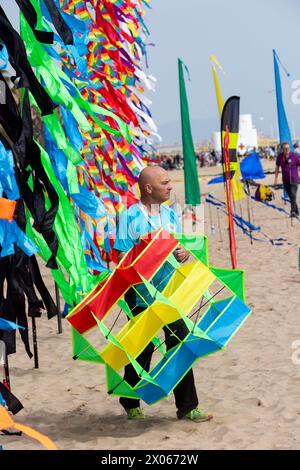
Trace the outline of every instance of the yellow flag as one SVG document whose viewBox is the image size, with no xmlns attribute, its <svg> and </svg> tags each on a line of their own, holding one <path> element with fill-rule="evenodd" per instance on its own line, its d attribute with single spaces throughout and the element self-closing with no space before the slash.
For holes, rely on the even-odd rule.
<svg viewBox="0 0 300 470">
<path fill-rule="evenodd" d="M 220 118 L 221 119 L 224 106 L 224 102 L 215 65 L 221 70 L 224 75 L 225 73 L 223 68 L 215 56 L 215 55 L 211 54 L 210 56 L 213 75 L 219 112 Z M 241 181 L 242 177 L 238 157 L 237 159 L 236 170 L 231 180 L 231 187 L 233 199 L 234 201 L 238 201 L 244 199 L 245 195 Z"/>
<path fill-rule="evenodd" d="M 222 66 L 219 63 L 215 56 L 212 54 L 210 57 L 212 62 L 211 63 L 213 75 L 217 101 L 219 112 L 220 118 L 221 118 L 224 105 L 224 101 L 219 83 L 218 77 L 216 69 L 215 64 L 219 67 L 222 72 L 224 73 Z"/>
<path fill-rule="evenodd" d="M 237 201 L 241 200 L 245 198 L 245 194 L 241 180 L 242 176 L 240 168 L 239 160 L 237 158 L 237 168 L 233 177 L 231 180 L 231 185 L 233 200 Z"/>
</svg>

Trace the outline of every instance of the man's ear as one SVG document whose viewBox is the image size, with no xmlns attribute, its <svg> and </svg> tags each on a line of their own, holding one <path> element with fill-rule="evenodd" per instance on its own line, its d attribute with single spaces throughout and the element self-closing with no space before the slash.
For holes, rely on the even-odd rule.
<svg viewBox="0 0 300 470">
<path fill-rule="evenodd" d="M 145 189 L 148 194 L 152 194 L 152 185 L 149 183 L 145 185 Z"/>
</svg>

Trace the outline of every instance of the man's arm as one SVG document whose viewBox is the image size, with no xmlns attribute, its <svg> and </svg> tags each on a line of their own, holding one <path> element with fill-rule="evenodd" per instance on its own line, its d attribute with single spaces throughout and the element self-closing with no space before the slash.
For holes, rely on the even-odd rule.
<svg viewBox="0 0 300 470">
<path fill-rule="evenodd" d="M 173 254 L 174 254 L 176 260 L 181 263 L 185 262 L 189 258 L 190 254 L 184 247 L 180 245 L 175 250 Z M 174 219 L 172 222 L 173 222 L 175 227 L 175 231 L 179 233 L 182 233 L 183 229 L 182 230 L 182 225 L 180 221 L 176 212 L 172 209 L 170 214 L 172 214 Z"/>
<path fill-rule="evenodd" d="M 126 252 L 119 251 L 118 254 L 118 263 L 120 263 L 124 256 L 125 256 Z"/>
<path fill-rule="evenodd" d="M 176 248 L 175 251 L 174 255 L 177 261 L 181 263 L 185 262 L 189 258 L 190 254 L 184 247 L 180 246 Z"/>
<path fill-rule="evenodd" d="M 280 167 L 276 164 L 275 175 L 274 181 L 274 185 L 277 185 L 278 183 L 278 179 L 279 171 Z"/>
<path fill-rule="evenodd" d="M 277 185 L 278 183 L 278 177 L 280 169 L 282 159 L 281 161 L 282 154 L 278 154 L 276 160 L 275 176 L 274 180 L 274 184 Z"/>
<path fill-rule="evenodd" d="M 130 221 L 128 217 L 128 211 L 125 211 L 120 217 L 117 226 L 116 237 L 114 245 L 114 249 L 118 252 L 118 264 L 125 255 L 134 245 L 134 241 L 130 235 L 129 226 Z"/>
</svg>

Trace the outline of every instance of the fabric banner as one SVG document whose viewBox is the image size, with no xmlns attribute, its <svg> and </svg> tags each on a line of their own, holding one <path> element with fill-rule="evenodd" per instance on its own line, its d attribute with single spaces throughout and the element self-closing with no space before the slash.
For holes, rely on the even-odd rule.
<svg viewBox="0 0 300 470">
<path fill-rule="evenodd" d="M 274 51 L 273 49 L 274 65 L 275 77 L 276 95 L 277 103 L 278 123 L 279 129 L 280 143 L 287 142 L 290 144 L 292 150 L 292 140 L 285 109 L 283 100 L 281 80 L 279 66 L 280 61 L 275 49 Z M 286 72 L 288 77 L 290 75 Z"/>
<path fill-rule="evenodd" d="M 237 147 L 239 128 L 239 110 L 240 98 L 235 96 L 229 98 L 225 104 L 222 115 L 221 124 L 222 146 L 222 156 L 224 176 L 226 188 L 226 195 L 227 211 L 229 223 L 230 244 L 230 248 L 232 264 L 233 269 L 235 269 L 237 265 L 236 254 L 236 242 L 235 238 L 231 196 L 231 188 L 230 181 L 234 175 L 236 169 L 237 159 Z"/>
<path fill-rule="evenodd" d="M 200 192 L 196 159 L 192 136 L 187 96 L 184 78 L 183 68 L 184 64 L 180 59 L 178 59 L 180 95 L 181 118 L 182 134 L 183 150 L 184 168 L 185 190 L 185 203 L 194 206 L 201 203 Z"/>
</svg>

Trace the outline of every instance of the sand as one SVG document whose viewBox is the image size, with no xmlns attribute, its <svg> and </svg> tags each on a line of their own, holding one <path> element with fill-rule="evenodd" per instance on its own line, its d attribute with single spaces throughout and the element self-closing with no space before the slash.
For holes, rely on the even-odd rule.
<svg viewBox="0 0 300 470">
<path fill-rule="evenodd" d="M 16 421 L 31 426 L 50 437 L 61 450 L 138 449 L 165 449 L 169 450 L 188 449 L 300 449 L 300 406 L 299 399 L 300 377 L 300 365 L 291 357 L 300 358 L 292 343 L 300 339 L 299 301 L 300 273 L 298 269 L 298 253 L 300 222 L 295 221 L 293 227 L 288 216 L 254 202 L 254 223 L 262 227 L 264 232 L 273 238 L 284 237 L 291 243 L 280 246 L 257 242 L 251 245 L 249 239 L 240 230 L 236 229 L 238 267 L 245 270 L 247 302 L 254 312 L 225 350 L 199 361 L 194 368 L 201 408 L 214 414 L 212 422 L 199 424 L 176 419 L 173 395 L 152 407 L 144 406 L 147 420 L 139 422 L 129 422 L 118 404 L 118 398 L 106 395 L 104 368 L 100 365 L 81 363 L 73 360 L 70 332 L 67 321 L 63 320 L 63 334 L 58 335 L 56 319 L 48 321 L 44 315 L 38 322 L 40 368 L 35 371 L 33 362 L 26 355 L 19 340 L 17 354 L 10 356 L 10 366 L 12 389 L 26 407 L 15 417 Z M 210 215 L 207 206 L 205 210 L 206 219 L 205 230 L 209 237 L 210 264 L 221 267 L 230 267 L 225 218 L 220 216 L 221 234 L 218 225 L 216 209 L 212 208 L 211 213 L 216 230 L 212 235 Z M 1 444 L 8 450 L 41 449 L 41 445 L 26 437 L 1 437 Z M 202 195 L 211 192 L 224 201 L 223 186 L 206 186 L 210 176 L 220 172 L 220 167 L 202 169 L 200 181 Z M 171 176 L 175 186 L 177 200 L 183 201 L 183 175 L 181 171 L 172 171 Z M 48 286 L 53 290 L 53 283 L 50 273 L 43 269 Z M 282 192 L 276 192 L 276 204 L 287 209 L 280 198 Z M 247 203 L 242 202 L 243 216 L 247 215 Z M 274 162 L 266 162 L 265 168 L 274 168 Z M 268 176 L 266 182 L 273 183 L 273 176 Z"/>
</svg>

